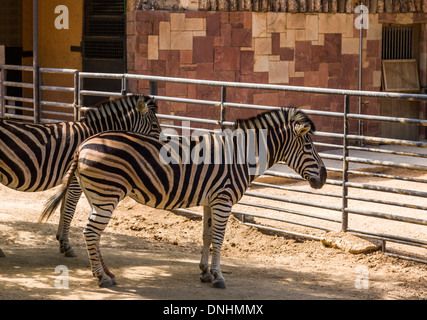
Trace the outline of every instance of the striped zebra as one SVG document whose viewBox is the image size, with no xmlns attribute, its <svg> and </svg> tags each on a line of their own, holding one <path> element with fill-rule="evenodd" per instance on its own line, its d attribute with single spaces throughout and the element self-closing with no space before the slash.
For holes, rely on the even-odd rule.
<svg viewBox="0 0 427 320">
<path fill-rule="evenodd" d="M 115 285 L 114 275 L 107 268 L 102 258 L 99 246 L 100 237 L 118 203 L 127 196 L 150 207 L 170 210 L 195 206 L 204 206 L 203 245 L 200 267 L 202 271 L 200 278 L 202 282 L 212 282 L 214 287 L 225 288 L 225 282 L 220 270 L 220 251 L 224 236 L 225 228 L 233 205 L 240 200 L 251 181 L 260 175 L 268 168 L 279 161 L 284 161 L 315 188 L 321 188 L 326 180 L 326 169 L 312 142 L 311 134 L 315 129 L 313 123 L 303 111 L 293 108 L 283 108 L 261 114 L 253 118 L 237 121 L 234 130 L 224 134 L 207 134 L 196 137 L 164 140 L 129 132 L 107 132 L 96 135 L 87 140 L 79 147 L 71 166 L 58 193 L 51 197 L 46 204 L 40 220 L 48 219 L 62 200 L 72 178 L 75 174 L 93 210 L 83 231 L 91 264 L 93 275 L 98 278 L 100 287 Z M 261 158 L 261 147 L 264 147 L 265 166 L 244 157 L 250 148 L 255 146 L 255 158 Z M 211 267 L 209 271 L 209 252 L 211 244 L 213 249 Z M 260 139 L 260 132 L 265 132 L 264 139 Z"/>
<path fill-rule="evenodd" d="M 69 167 L 77 148 L 84 140 L 93 135 L 106 130 L 124 130 L 151 134 L 158 137 L 160 132 L 160 127 L 156 116 L 157 106 L 153 99 L 148 96 L 138 95 L 132 95 L 100 103 L 92 108 L 88 108 L 84 117 L 77 122 L 64 122 L 53 124 L 37 124 L 6 120 L 0 120 L 0 182 L 8 187 L 19 191 L 28 192 L 44 191 L 59 185 Z M 66 198 L 61 209 L 61 222 L 58 228 L 57 238 L 60 243 L 60 250 L 67 256 L 75 256 L 68 240 L 68 231 L 75 208 L 82 192 L 76 179 L 72 177 Z"/>
</svg>

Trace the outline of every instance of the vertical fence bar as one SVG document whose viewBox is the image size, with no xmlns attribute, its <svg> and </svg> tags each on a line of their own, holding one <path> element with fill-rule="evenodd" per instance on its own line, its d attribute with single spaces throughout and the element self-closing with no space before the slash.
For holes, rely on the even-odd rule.
<svg viewBox="0 0 427 320">
<path fill-rule="evenodd" d="M 149 95 L 154 95 L 154 96 L 158 95 L 158 83 L 155 81 L 149 81 Z"/>
<path fill-rule="evenodd" d="M 79 72 L 77 69 L 74 73 L 74 99 L 73 103 L 74 111 L 74 121 L 78 121 L 80 119 L 80 115 L 79 96 Z"/>
<path fill-rule="evenodd" d="M 127 93 L 126 79 L 126 75 L 124 73 L 121 80 L 121 92 L 122 96 L 126 95 Z"/>
<path fill-rule="evenodd" d="M 361 13 L 362 21 L 359 26 L 359 56 L 358 85 L 358 90 L 361 91 L 362 89 L 362 67 L 363 37 L 363 27 L 367 22 L 362 19 L 365 17 L 365 14 L 361 8 Z M 358 111 L 360 115 L 362 112 L 362 102 L 361 97 L 358 97 Z M 358 135 L 362 135 L 362 122 L 359 118 L 358 123 Z M 359 146 L 361 146 L 361 142 L 359 142 Z"/>
<path fill-rule="evenodd" d="M 81 96 L 81 91 L 83 88 L 83 79 L 84 78 L 80 77 L 80 72 L 78 75 L 78 103 L 79 107 L 83 106 L 82 95 Z M 80 113 L 80 111 L 78 112 Z M 80 118 L 80 114 L 79 115 Z"/>
<path fill-rule="evenodd" d="M 348 95 L 344 95 L 344 116 L 343 120 L 344 124 L 343 139 L 343 163 L 342 186 L 342 231 L 346 232 L 348 227 L 348 211 L 347 213 L 348 201 L 347 197 L 348 193 L 348 189 L 347 185 L 348 179 L 348 140 L 349 126 L 348 115 L 350 108 L 350 99 Z"/>
<path fill-rule="evenodd" d="M 221 103 L 220 118 L 220 122 L 221 130 L 224 130 L 225 128 L 223 124 L 226 120 L 225 118 L 225 114 L 226 110 L 224 104 L 226 101 L 226 88 L 227 87 L 223 86 L 221 88 Z"/>
</svg>

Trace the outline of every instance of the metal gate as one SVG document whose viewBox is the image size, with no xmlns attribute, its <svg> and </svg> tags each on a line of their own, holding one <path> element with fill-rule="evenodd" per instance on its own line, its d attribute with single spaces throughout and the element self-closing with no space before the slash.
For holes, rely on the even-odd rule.
<svg viewBox="0 0 427 320">
<path fill-rule="evenodd" d="M 298 175 L 291 171 L 282 163 L 275 166 L 254 182 L 241 201 L 233 209 L 233 213 L 240 216 L 245 224 L 269 231 L 317 240 L 327 231 L 344 231 L 381 242 L 385 254 L 427 263 L 427 142 L 396 139 L 350 134 L 349 129 L 350 122 L 386 122 L 427 127 L 427 120 L 350 113 L 350 97 L 366 97 L 378 99 L 394 99 L 427 102 L 427 95 L 360 91 L 245 83 L 211 81 L 126 74 L 115 74 L 80 72 L 76 70 L 69 70 L 40 68 L 41 75 L 45 72 L 67 73 L 74 78 L 74 88 L 60 88 L 53 86 L 41 86 L 40 90 L 74 91 L 74 100 L 64 105 L 64 109 L 73 106 L 76 119 L 83 97 L 91 95 L 110 97 L 119 96 L 127 92 L 128 83 L 134 81 L 149 81 L 151 92 L 159 102 L 187 103 L 218 108 L 220 117 L 213 119 L 176 116 L 168 114 L 157 114 L 164 128 L 195 130 L 192 124 L 201 125 L 207 131 L 233 126 L 233 122 L 227 121 L 225 111 L 237 108 L 251 110 L 270 110 L 277 107 L 231 102 L 226 99 L 227 90 L 252 89 L 268 91 L 291 91 L 303 94 L 318 94 L 333 95 L 342 101 L 342 112 L 333 112 L 318 110 L 305 110 L 308 115 L 338 120 L 341 126 L 332 132 L 316 132 L 315 145 L 323 150 L 320 154 L 326 163 L 328 176 L 325 187 L 320 190 L 310 189 Z M 212 86 L 220 92 L 221 99 L 217 101 L 191 99 L 157 95 L 156 84 L 160 82 L 181 83 L 197 86 Z M 12 118 L 16 116 L 7 112 L 9 106 L 7 102 L 16 98 L 7 95 L 5 90 L 7 86 L 32 87 L 32 84 L 14 83 L 4 80 L 5 71 L 19 67 L 2 65 L 0 116 Z M 120 92 L 81 90 L 82 80 L 89 79 L 115 79 L 121 82 Z M 61 116 L 58 112 L 54 115 L 41 111 L 43 121 L 59 121 L 48 118 Z M 202 211 L 196 210 L 179 210 L 184 213 L 200 215 Z M 29 113 L 24 119 L 32 119 L 31 107 L 24 110 Z M 44 101 L 41 93 L 41 106 L 55 102 Z M 185 121 L 186 128 L 179 125 L 179 121 Z M 25 98 L 28 103 L 32 102 L 32 98 Z M 71 115 L 65 111 L 62 115 Z"/>
</svg>

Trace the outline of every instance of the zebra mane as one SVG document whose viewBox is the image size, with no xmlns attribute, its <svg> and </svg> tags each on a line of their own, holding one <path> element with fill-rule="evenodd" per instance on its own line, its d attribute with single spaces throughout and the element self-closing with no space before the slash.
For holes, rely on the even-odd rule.
<svg viewBox="0 0 427 320">
<path fill-rule="evenodd" d="M 300 124 L 307 125 L 311 127 L 310 133 L 314 133 L 316 129 L 314 124 L 307 114 L 300 109 L 291 107 L 289 108 L 280 108 L 269 111 L 263 112 L 253 117 L 245 119 L 236 119 L 234 129 L 240 128 L 243 129 L 247 129 L 256 128 L 260 129 L 265 127 L 264 123 L 266 123 L 268 127 L 264 129 L 266 129 L 279 126 L 283 124 L 287 124 L 292 122 L 296 122 Z"/>
<path fill-rule="evenodd" d="M 120 96 L 122 97 L 107 99 L 99 102 L 93 106 L 87 107 L 82 107 L 81 109 L 84 113 L 80 119 L 81 120 L 87 119 L 91 117 L 98 118 L 101 113 L 100 112 L 104 109 L 108 107 L 112 104 L 116 106 L 118 101 L 128 100 L 133 101 L 132 106 L 135 106 L 138 99 L 142 99 L 150 109 L 157 113 L 158 107 L 154 99 L 149 96 L 144 95 L 132 94 L 134 95 Z M 121 104 L 126 106 L 129 104 Z"/>
</svg>

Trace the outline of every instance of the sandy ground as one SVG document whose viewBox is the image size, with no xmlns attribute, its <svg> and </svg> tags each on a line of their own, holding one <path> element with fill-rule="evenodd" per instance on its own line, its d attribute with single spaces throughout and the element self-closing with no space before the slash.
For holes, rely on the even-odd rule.
<svg viewBox="0 0 427 320">
<path fill-rule="evenodd" d="M 201 245 L 202 224 L 200 218 L 180 215 L 143 206 L 128 198 L 121 202 L 102 237 L 101 244 L 104 258 L 110 269 L 116 275 L 117 286 L 110 288 L 98 288 L 96 279 L 92 277 L 82 234 L 82 230 L 87 220 L 89 209 L 85 197 L 80 200 L 72 227 L 70 240 L 78 257 L 67 258 L 60 254 L 55 236 L 57 227 L 58 213 L 47 223 L 36 224 L 46 198 L 54 193 L 55 189 L 40 193 L 22 193 L 0 186 L 0 245 L 7 257 L 0 258 L 0 299 L 219 299 L 406 299 L 427 299 L 427 265 L 388 256 L 379 251 L 355 255 L 336 249 L 323 247 L 319 241 L 294 238 L 264 233 L 252 227 L 244 225 L 232 216 L 228 225 L 222 252 L 222 270 L 226 280 L 227 290 L 216 289 L 199 281 L 199 264 Z"/>
</svg>

